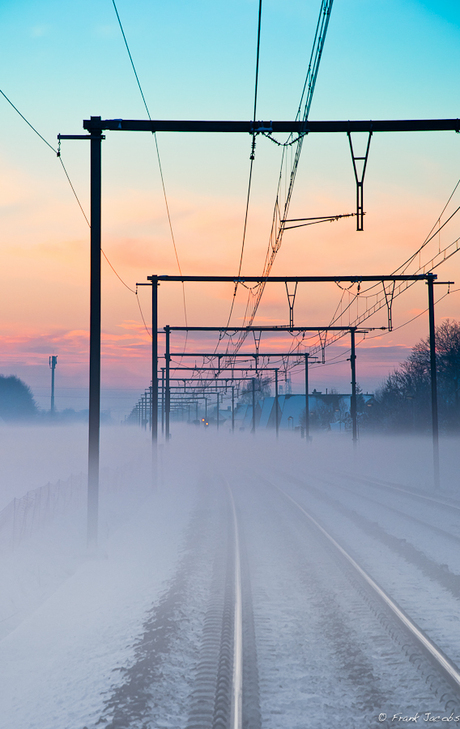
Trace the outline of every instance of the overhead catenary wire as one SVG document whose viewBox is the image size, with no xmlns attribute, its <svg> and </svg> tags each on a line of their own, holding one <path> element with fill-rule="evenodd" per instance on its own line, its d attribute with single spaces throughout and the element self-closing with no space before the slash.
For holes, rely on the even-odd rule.
<svg viewBox="0 0 460 729">
<path fill-rule="evenodd" d="M 255 156 L 256 135 L 254 131 L 252 136 L 249 173 L 247 189 L 245 210 L 242 239 L 238 270 L 238 278 L 240 277 L 242 268 L 246 237 L 250 203 L 253 174 L 253 168 Z M 255 125 L 257 114 L 258 87 L 259 79 L 260 49 L 261 32 L 262 10 L 262 0 L 259 0 L 258 17 L 255 76 L 253 114 L 253 121 Z M 236 281 L 227 322 L 227 327 L 229 326 L 233 312 L 238 286 Z"/>
<path fill-rule="evenodd" d="M 368 318 L 388 304 L 387 294 L 382 293 L 376 303 L 368 305 L 367 300 L 379 295 L 369 293 L 380 286 L 375 283 L 363 290 L 359 282 L 357 293 L 353 294 L 350 290 L 357 284 L 353 284 L 349 287 L 343 288 L 337 280 L 336 284 L 343 290 L 329 326 L 336 324 L 348 312 L 350 317 L 351 307 L 357 302 L 359 297 L 366 300 L 367 309 L 353 321 L 349 320 L 349 326 L 358 326 Z M 436 222 L 422 245 L 413 256 L 395 270 L 391 275 L 397 275 L 402 269 L 407 270 L 407 264 L 414 260 L 419 252 L 444 228 L 447 223 L 451 221 L 460 209 L 460 205 L 440 227 L 440 221 L 460 184 L 460 179 L 456 184 Z M 414 273 L 426 273 L 426 269 L 431 272 L 460 250 L 460 239 L 459 237 L 434 256 L 428 264 L 420 265 Z M 343 337 L 346 333 L 338 332 L 331 335 L 326 345 L 320 343 L 312 348 L 311 355 L 316 354 L 319 350 L 331 345 Z M 390 294 L 391 301 L 412 286 L 416 282 L 405 282 L 398 284 Z M 342 305 L 344 293 L 350 293 L 349 302 L 343 309 Z M 292 349 L 298 348 L 302 343 L 301 341 L 295 348 L 293 344 Z M 436 225 L 438 228 L 433 235 Z M 394 327 L 389 331 L 395 331 Z M 401 325 L 398 329 L 406 325 Z"/>
<path fill-rule="evenodd" d="M 86 214 L 72 182 L 63 161 L 60 152 L 59 148 L 58 156 L 64 172 L 73 193 L 77 203 L 87 224 L 89 228 L 91 227 L 90 222 Z"/>
<path fill-rule="evenodd" d="M 45 144 L 58 158 L 61 164 L 63 170 L 77 202 L 84 217 L 89 227 L 90 224 L 88 218 L 85 213 L 66 168 L 61 155 L 60 148 L 60 143 L 57 148 L 53 147 L 47 140 L 31 123 L 13 103 L 9 97 L 0 88 L 0 93 L 15 111 L 29 127 Z"/>
<path fill-rule="evenodd" d="M 89 227 L 90 225 L 88 218 L 85 212 L 71 180 L 61 155 L 60 146 L 60 142 L 57 148 L 53 147 L 48 141 L 32 124 L 21 112 L 4 92 L 4 91 L 0 89 L 0 93 L 15 111 L 30 128 L 58 158 L 75 198 Z"/>
<path fill-rule="evenodd" d="M 440 224 L 441 219 L 444 214 L 456 191 L 460 184 L 460 178 L 454 187 L 454 188 L 435 223 L 428 234 L 428 235 L 424 242 L 407 261 L 406 261 L 396 270 L 404 272 L 410 264 L 426 245 L 431 241 L 434 236 L 432 235 L 435 230 L 436 226 Z M 454 213 L 451 217 L 457 213 L 460 208 L 458 206 Z M 436 230 L 435 235 L 440 231 Z M 446 222 L 447 222 L 451 219 L 449 218 Z"/>
<path fill-rule="evenodd" d="M 283 181 L 287 177 L 283 174 L 286 163 L 286 147 L 283 146 L 279 176 L 269 241 L 264 264 L 263 279 L 269 276 L 274 261 L 281 244 L 294 186 L 304 135 L 297 136 L 297 144 L 289 178 L 289 184 L 284 194 L 283 216 L 281 216 L 280 197 Z M 295 120 L 307 121 L 309 114 L 331 12 L 334 0 L 321 0 L 320 11 L 308 68 L 301 95 Z M 244 314 L 243 325 L 247 322 L 252 326 L 265 286 L 265 280 L 255 286 L 255 291 L 249 290 Z M 256 120 L 257 98 L 259 63 L 261 20 L 261 13 L 262 5 L 259 1 L 259 14 L 254 109 L 254 123 Z M 249 200 L 250 185 L 249 185 L 246 210 L 243 242 L 238 276 L 240 277 L 246 229 Z M 234 349 L 235 353 L 239 351 L 246 337 L 244 332 L 239 337 Z M 227 325 L 229 325 L 234 306 L 238 284 L 236 282 Z M 250 184 L 252 180 L 252 166 L 255 143 L 255 137 L 253 133 L 253 150 L 251 155 Z M 247 318 L 252 301 L 252 311 Z M 220 337 L 216 346 L 216 352 L 220 342 Z M 231 347 L 227 344 L 227 354 Z"/>
<path fill-rule="evenodd" d="M 0 90 L 1 94 L 10 105 L 29 127 L 46 145 L 58 158 L 72 192 L 85 221 L 88 227 L 91 228 L 91 224 L 78 195 L 62 158 L 60 141 L 57 148 L 53 147 L 46 139 L 19 110 L 2 90 Z M 135 295 L 137 299 L 142 321 L 147 332 L 150 333 L 146 325 L 144 316 L 142 310 L 137 291 L 132 288 L 124 281 L 111 262 L 104 250 L 101 247 L 101 253 L 109 266 L 122 285 Z"/>
<path fill-rule="evenodd" d="M 377 288 L 377 283 L 355 294 L 347 305 L 340 313 L 340 317 L 351 310 L 359 295 L 364 299 L 376 297 L 376 301 L 370 305 L 366 304 L 366 310 L 353 321 L 353 325 L 359 325 L 386 305 L 387 301 L 385 292 L 379 295 L 378 293 L 370 295 L 369 292 Z M 437 235 L 455 216 L 460 210 L 459 205 L 441 226 L 440 221 L 460 184 L 460 179 L 456 184 L 435 224 L 431 229 L 423 244 L 419 247 L 414 255 L 394 271 L 391 275 L 396 275 L 402 271 L 406 272 L 409 264 L 415 260 L 417 256 Z M 413 273 L 432 272 L 460 250 L 460 237 L 456 239 L 444 248 L 439 250 L 428 263 L 420 264 Z M 416 282 L 405 282 L 397 285 L 391 293 L 391 302 L 414 284 Z M 331 326 L 338 321 L 337 309 L 330 323 Z M 330 343 L 336 341 L 343 335 L 339 333 L 332 336 Z M 433 233 L 437 225 L 438 229 Z"/>
<path fill-rule="evenodd" d="M 272 223 L 261 282 L 258 286 L 255 294 L 249 291 L 244 320 L 244 324 L 252 325 L 256 315 L 265 287 L 264 279 L 268 277 L 282 243 L 283 235 L 285 226 L 283 221 L 287 219 L 295 183 L 297 171 L 305 135 L 300 135 L 297 139 L 293 162 L 289 176 L 289 183 L 284 194 L 284 202 L 281 202 L 281 194 L 284 177 L 283 173 L 286 160 L 286 153 L 287 147 L 283 147 L 277 190 L 272 219 Z M 333 0 L 321 0 L 320 10 L 310 59 L 296 115 L 296 120 L 307 121 L 312 101 L 333 3 Z M 237 352 L 245 340 L 245 334 L 242 333 L 234 350 Z M 281 216 L 281 206 L 284 210 Z"/>
<path fill-rule="evenodd" d="M 284 221 L 288 218 L 288 213 L 294 189 L 297 171 L 303 144 L 304 134 L 298 138 L 289 176 L 289 184 L 284 196 L 283 211 L 282 219 L 280 213 L 280 191 L 283 177 L 282 173 L 285 160 L 285 147 L 283 149 L 277 193 L 273 213 L 271 230 L 264 267 L 263 278 L 268 277 L 277 254 L 281 246 L 285 227 Z M 309 63 L 296 115 L 296 120 L 307 121 L 309 115 L 324 45 L 333 4 L 333 0 L 322 0 Z M 265 287 L 263 281 L 259 287 L 248 323 L 253 323 Z"/>
<path fill-rule="evenodd" d="M 140 301 L 140 298 L 137 291 L 136 292 L 136 296 L 139 309 L 142 321 L 145 329 L 150 338 L 153 338 L 153 333 L 152 331 L 148 329 L 142 309 Z"/>
<path fill-rule="evenodd" d="M 428 312 L 428 308 L 425 309 L 419 313 L 391 330 L 393 332 L 399 330 L 407 326 Z M 347 361 L 346 359 L 342 360 L 338 359 L 343 355 L 340 354 L 333 357 L 329 358 L 327 363 L 317 363 L 311 367 L 316 369 L 316 368 L 329 365 L 336 364 Z M 392 332 L 386 331 L 381 331 L 380 333 L 371 335 L 367 334 L 361 341 L 387 336 Z M 460 288 L 455 289 L 450 289 L 438 299 L 437 298 L 436 304 L 438 304 L 451 294 L 460 292 Z M 295 362 L 288 365 L 289 370 L 293 369 L 300 364 Z M 303 342 L 299 342 L 297 347 L 301 346 Z M 357 347 L 361 342 L 356 342 Z M 335 339 L 333 343 L 331 340 L 330 344 L 335 343 Z M 302 356 L 301 351 L 298 356 Z"/>
<path fill-rule="evenodd" d="M 176 243 L 174 231 L 171 217 L 161 159 L 156 131 L 152 133 L 154 140 L 161 183 L 170 234 L 176 261 L 180 275 L 182 275 L 182 271 Z M 152 120 L 149 108 L 140 81 L 121 20 L 115 0 L 112 1 L 113 6 L 130 62 L 142 100 L 145 109 L 149 120 Z M 183 306 L 185 325 L 188 326 L 188 321 L 185 288 L 185 284 L 182 283 Z M 188 335 L 186 332 L 185 339 L 185 346 L 186 348 Z"/>
<path fill-rule="evenodd" d="M 340 359 L 343 355 L 339 354 L 329 358 L 327 363 L 318 363 L 312 364 L 312 368 L 316 369 L 320 367 L 332 365 L 347 361 L 347 359 Z M 427 308 L 391 330 L 394 332 L 407 326 L 428 312 L 428 308 Z M 366 334 L 361 341 L 356 343 L 357 347 L 362 341 L 387 336 L 391 333 L 387 330 L 372 335 Z M 451 294 L 460 292 L 460 288 L 455 289 L 450 289 L 438 299 L 437 298 L 436 304 L 438 304 Z M 292 362 L 287 365 L 287 370 L 292 370 L 297 367 L 302 366 L 302 362 Z M 300 340 L 294 349 L 299 348 L 304 342 Z M 299 358 L 304 354 L 299 351 Z M 332 345 L 334 342 L 330 342 Z"/>
<path fill-rule="evenodd" d="M 426 308 L 410 319 L 404 322 L 404 323 L 393 328 L 393 332 L 403 328 L 427 313 L 430 309 Z M 460 292 L 460 288 L 456 288 L 458 289 L 449 290 L 438 299 L 436 300 L 435 304 L 439 304 L 443 299 L 450 295 L 454 293 Z M 386 331 L 379 335 L 373 335 L 366 337 L 369 339 L 378 338 L 378 337 L 387 335 L 391 332 Z"/>
<path fill-rule="evenodd" d="M 5 99 L 23 120 L 33 131 L 57 156 L 58 154 L 58 150 L 52 146 L 28 120 L 19 110 L 13 103 L 5 93 L 0 88 L 0 92 Z"/>
</svg>

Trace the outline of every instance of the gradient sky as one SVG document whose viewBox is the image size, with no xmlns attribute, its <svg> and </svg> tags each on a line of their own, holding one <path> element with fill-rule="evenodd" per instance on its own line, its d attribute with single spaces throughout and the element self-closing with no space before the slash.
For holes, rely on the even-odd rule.
<svg viewBox="0 0 460 729">
<path fill-rule="evenodd" d="M 86 406 L 89 302 L 89 237 L 86 223 L 55 155 L 26 125 L 4 99 L 0 97 L 1 337 L 0 374 L 17 374 L 29 384 L 43 407 L 49 390 L 48 355 L 57 353 L 56 392 L 58 409 L 67 405 L 80 409 Z M 459 118 L 460 6 L 456 1 L 408 0 L 335 0 L 310 119 Z M 4 0 L 0 5 L 2 90 L 53 147 L 58 134 L 82 133 L 82 120 L 96 114 L 106 118 L 146 118 L 111 0 L 61 4 L 53 0 Z M 373 135 L 365 184 L 365 231 L 357 233 L 353 218 L 287 232 L 272 273 L 276 275 L 389 274 L 419 247 L 439 216 L 460 175 L 460 134 L 440 133 Z M 117 5 L 152 118 L 250 119 L 252 115 L 258 4 L 257 0 L 170 2 L 118 0 Z M 250 151 L 249 135 L 162 135 L 158 139 L 177 247 L 183 274 L 236 274 L 240 255 Z M 149 135 L 112 132 L 103 144 L 103 250 L 130 289 L 153 273 L 178 273 L 167 222 L 153 138 Z M 265 0 L 263 8 L 258 107 L 258 119 L 289 119 L 295 116 L 307 66 L 320 4 L 319 0 Z M 114 409 L 127 410 L 149 382 L 149 337 L 142 322 L 137 299 L 103 262 L 103 385 Z M 313 135 L 305 141 L 290 214 L 291 218 L 355 212 L 355 183 L 346 135 Z M 394 301 L 394 332 L 362 341 L 358 353 L 358 378 L 365 390 L 373 390 L 427 332 L 427 315 L 403 325 L 426 308 L 426 288 L 422 283 Z M 243 273 L 260 275 L 268 241 L 281 152 L 270 140 L 258 138 Z M 221 326 L 227 319 L 233 287 L 191 285 L 186 288 L 188 324 Z M 342 293 L 336 285 L 299 289 L 295 322 L 309 326 L 328 325 Z M 62 156 L 85 211 L 89 212 L 89 150 L 86 142 L 63 142 Z M 349 390 L 348 341 L 326 353 L 331 366 L 313 368 L 311 387 Z M 440 280 L 458 282 L 436 308 L 437 321 L 460 316 L 460 257 L 459 253 L 437 270 Z M 288 312 L 284 288 L 267 286 L 257 322 L 286 324 Z M 181 286 L 161 286 L 160 324 L 184 325 Z M 460 235 L 460 226 L 456 216 L 422 257 L 422 264 Z M 240 290 L 232 323 L 242 322 L 245 294 Z M 138 296 L 146 317 L 149 311 L 149 291 L 144 287 Z M 387 320 L 383 311 L 368 324 L 383 327 Z M 270 341 L 266 348 L 285 348 L 290 342 Z M 459 190 L 448 208 L 452 213 L 460 203 Z M 446 287 L 437 288 L 437 299 L 444 297 Z M 356 136 L 357 149 L 367 141 Z"/>
</svg>

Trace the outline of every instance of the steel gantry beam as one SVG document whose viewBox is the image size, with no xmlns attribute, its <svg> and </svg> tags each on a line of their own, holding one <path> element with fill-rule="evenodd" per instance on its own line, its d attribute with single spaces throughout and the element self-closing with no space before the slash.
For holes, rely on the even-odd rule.
<svg viewBox="0 0 460 729">
<path fill-rule="evenodd" d="M 228 384 L 233 378 L 229 378 L 225 379 L 223 384 L 220 384 L 220 380 L 216 379 L 209 380 L 209 385 L 205 385 L 203 380 L 200 385 L 200 383 L 190 378 L 169 378 L 169 415 L 171 412 L 171 403 L 187 402 L 187 398 L 207 399 L 207 395 L 216 395 L 217 428 L 219 431 L 220 423 L 220 411 L 219 407 L 221 395 L 226 394 L 230 386 L 232 390 L 232 423 L 234 423 L 234 414 L 233 410 L 234 402 L 234 388 Z M 183 383 L 182 385 L 171 385 L 170 381 L 179 381 Z M 171 400 L 171 395 L 180 396 Z M 244 378 L 234 378 L 236 379 L 246 379 Z M 169 416 L 168 418 L 168 428 L 169 426 Z"/>
<path fill-rule="evenodd" d="M 165 348 L 166 374 L 165 385 L 166 389 L 165 406 L 166 440 L 170 437 L 169 423 L 170 405 L 170 370 L 172 357 L 170 343 L 171 331 L 204 331 L 208 332 L 236 331 L 271 332 L 288 331 L 293 332 L 318 331 L 349 331 L 351 338 L 351 353 L 350 357 L 351 375 L 351 383 L 352 389 L 350 403 L 350 415 L 352 419 L 352 440 L 355 447 L 357 443 L 356 371 L 355 335 L 357 331 L 364 333 L 368 331 L 349 326 L 313 327 L 273 327 L 269 326 L 253 327 L 199 327 L 179 326 L 175 327 L 165 326 L 166 343 Z M 279 353 L 238 353 L 234 354 L 184 352 L 173 354 L 177 357 L 193 357 L 212 358 L 253 357 L 256 362 L 260 358 L 276 357 L 280 358 L 287 357 L 302 359 L 302 354 L 292 352 L 287 354 Z M 309 437 L 308 371 L 308 354 L 305 354 L 305 363 L 306 437 L 308 443 Z M 278 437 L 278 376 L 276 371 L 276 432 Z M 253 421 L 252 432 L 255 433 L 254 378 L 253 381 Z M 158 362 L 152 362 L 152 369 L 158 369 Z M 158 352 L 158 345 L 151 350 Z"/>
<path fill-rule="evenodd" d="M 170 362 L 173 356 L 197 357 L 222 357 L 211 353 L 197 353 L 189 352 L 179 355 L 176 353 L 171 354 L 170 349 L 170 327 L 166 326 L 164 329 L 166 336 L 165 357 L 165 375 L 162 379 L 162 424 L 164 418 L 164 428 L 166 442 L 170 439 L 171 386 L 170 370 L 202 371 L 200 369 L 217 372 L 215 368 L 201 368 L 176 366 Z M 257 369 L 257 365 L 255 368 L 230 368 L 234 371 L 238 371 L 251 372 L 257 374 L 261 372 L 272 371 L 275 373 L 275 421 L 276 435 L 278 438 L 279 430 L 278 393 L 278 367 L 264 367 Z M 257 355 L 249 354 L 250 357 L 260 358 L 273 356 L 280 357 L 281 355 L 278 353 L 274 355 L 261 354 Z M 281 356 L 300 358 L 298 354 L 287 353 Z M 248 377 L 240 378 L 231 377 L 230 380 L 248 380 Z M 232 414 L 233 410 L 234 393 L 232 390 Z M 232 415 L 232 431 L 234 428 L 234 415 Z M 236 356 L 244 357 L 246 355 L 240 354 Z M 208 380 L 211 384 L 216 380 Z M 154 363 L 151 367 L 155 367 Z"/>
<path fill-rule="evenodd" d="M 200 399 L 206 398 L 207 395 L 216 394 L 214 395 L 225 394 L 231 388 L 232 409 L 232 433 L 234 429 L 234 385 L 228 384 L 237 381 L 243 381 L 247 382 L 250 378 L 246 377 L 233 377 L 203 380 L 199 382 L 191 378 L 170 378 L 169 382 L 173 381 L 184 383 L 181 385 L 173 385 L 169 384 L 169 413 L 167 419 L 167 429 L 169 432 L 169 415 L 171 412 L 171 403 L 182 401 L 177 398 L 173 400 L 172 395 L 180 396 L 183 395 L 187 400 L 187 396 L 192 397 L 200 396 Z M 275 381 L 276 403 L 278 403 L 277 373 L 279 368 L 263 368 L 263 372 L 271 371 L 275 372 Z M 219 411 L 218 407 L 219 403 L 217 398 L 217 427 L 219 430 Z M 164 385 L 162 385 L 163 404 L 162 415 L 164 415 Z M 219 384 L 222 380 L 223 384 Z"/>
<path fill-rule="evenodd" d="M 235 282 L 271 283 L 302 282 L 309 283 L 332 282 L 348 282 L 353 283 L 370 282 L 425 281 L 428 286 L 429 338 L 430 354 L 432 430 L 434 483 L 436 488 L 440 487 L 438 413 L 436 365 L 436 349 L 434 299 L 434 286 L 436 282 L 437 275 L 430 272 L 425 274 L 376 276 L 372 275 L 354 276 L 343 275 L 313 276 L 272 276 L 266 277 L 236 276 L 184 276 L 156 275 L 148 276 L 147 279 L 152 288 L 152 300 L 157 307 L 157 288 L 160 282 Z M 283 331 L 287 332 L 298 331 L 327 331 L 335 327 L 302 327 L 281 326 L 273 327 L 174 327 L 174 330 L 205 331 Z M 350 362 L 352 369 L 352 388 L 356 388 L 356 373 L 354 369 L 356 356 L 354 338 L 353 334 Z M 357 427 L 355 422 L 353 429 L 353 442 L 357 442 Z M 343 327 L 342 329 L 356 332 L 358 331 L 356 327 Z M 156 342 L 152 347 L 152 354 L 158 352 L 158 347 Z M 356 398 L 352 407 L 356 422 Z M 158 361 L 154 362 L 152 356 L 152 367 L 157 371 Z M 166 342 L 169 349 L 169 335 Z M 226 355 L 230 357 L 236 355 Z"/>
<path fill-rule="evenodd" d="M 250 367 L 224 367 L 221 369 L 231 369 L 232 372 L 244 372 L 248 373 L 269 372 L 274 372 L 275 386 L 275 429 L 277 439 L 279 435 L 279 404 L 278 377 L 279 367 L 265 367 L 258 369 Z M 196 367 L 176 366 L 171 363 L 170 370 L 199 371 L 216 372 L 215 368 L 209 367 Z M 226 382 L 241 381 L 248 381 L 250 377 L 237 377 L 233 376 L 228 378 L 221 378 L 216 380 L 222 379 Z M 232 392 L 232 432 L 234 432 L 234 386 L 231 386 Z M 162 424 L 164 427 L 164 409 L 165 411 L 164 385 L 162 385 L 163 389 L 162 410 Z M 205 380 L 212 385 L 216 379 Z M 293 356 L 292 353 L 283 356 Z M 268 355 L 259 355 L 263 357 Z M 176 378 L 170 378 L 171 381 Z"/>
<path fill-rule="evenodd" d="M 447 119 L 332 121 L 218 121 L 182 120 L 149 120 L 103 119 L 98 115 L 83 121 L 83 127 L 89 134 L 80 135 L 58 135 L 58 140 L 86 140 L 91 142 L 91 218 L 90 222 L 91 252 L 90 373 L 88 471 L 88 545 L 95 550 L 97 543 L 98 519 L 100 406 L 101 299 L 101 160 L 101 143 L 104 138 L 103 131 L 217 133 L 246 133 L 253 136 L 262 134 L 268 136 L 278 133 L 293 133 L 301 136 L 314 133 L 346 133 L 349 137 L 353 133 L 364 132 L 370 134 L 381 132 L 421 132 L 460 131 L 460 119 Z M 152 401 L 152 411 L 159 406 L 155 395 Z M 157 389 L 152 381 L 153 392 L 157 394 Z M 152 437 L 156 438 L 155 430 L 152 426 Z"/>
<path fill-rule="evenodd" d="M 83 128 L 91 134 L 107 131 L 158 132 L 201 133 L 244 133 L 251 134 L 296 133 L 300 135 L 314 133 L 326 133 L 391 132 L 396 132 L 460 131 L 460 119 L 373 120 L 311 121 L 236 121 L 226 120 L 222 121 L 190 120 L 144 120 L 122 119 L 104 119 L 92 116 L 89 120 L 83 120 Z M 62 140 L 70 137 L 58 135 Z"/>
<path fill-rule="evenodd" d="M 247 377 L 229 376 L 225 378 L 208 378 L 204 380 L 197 380 L 190 377 L 170 378 L 170 382 L 179 382 L 183 384 L 179 385 L 170 385 L 170 402 L 174 402 L 171 398 L 171 391 L 176 391 L 176 395 L 188 395 L 195 397 L 202 395 L 201 399 L 209 394 L 226 393 L 230 388 L 232 391 L 232 423 L 234 420 L 233 408 L 234 400 L 234 385 L 230 384 L 236 381 L 248 381 Z M 139 424 L 146 428 L 148 423 L 151 429 L 153 425 L 151 417 L 152 415 L 151 403 L 152 399 L 152 387 L 150 386 L 140 398 L 134 409 L 138 413 L 139 419 Z M 164 429 L 164 397 L 165 387 L 163 377 L 162 382 L 157 385 L 161 388 L 162 404 L 162 424 Z M 182 369 L 173 367 L 172 369 Z"/>
<path fill-rule="evenodd" d="M 197 276 L 169 275 L 148 276 L 146 280 L 151 281 L 155 280 L 159 283 L 166 282 L 210 282 L 249 283 L 283 283 L 287 282 L 310 283 L 322 283 L 329 282 L 334 283 L 347 282 L 352 283 L 375 282 L 383 282 L 426 281 L 431 276 L 438 277 L 434 274 L 429 273 L 427 274 L 401 275 L 372 275 L 354 276 L 338 274 L 339 275 L 313 276 Z M 290 328 L 287 326 L 282 327 L 272 327 L 273 330 Z M 228 327 L 233 331 L 237 328 Z"/>
</svg>

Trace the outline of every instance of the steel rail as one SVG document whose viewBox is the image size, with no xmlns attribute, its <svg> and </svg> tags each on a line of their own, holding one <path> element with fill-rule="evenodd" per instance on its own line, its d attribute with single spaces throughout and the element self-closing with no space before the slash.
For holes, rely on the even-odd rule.
<svg viewBox="0 0 460 729">
<path fill-rule="evenodd" d="M 402 624 L 425 654 L 436 666 L 454 689 L 460 693 L 460 671 L 456 664 L 447 657 L 443 652 L 411 619 L 372 578 L 326 530 L 293 498 L 279 486 L 272 484 L 275 488 L 294 504 L 315 527 L 338 551 L 360 576 L 366 584 L 390 610 L 398 622 Z"/>
<path fill-rule="evenodd" d="M 316 476 L 315 478 L 333 489 L 345 492 L 373 504 L 383 508 L 411 522 L 422 526 L 447 539 L 460 543 L 460 537 L 455 534 L 422 519 L 417 518 L 412 514 L 383 502 L 361 491 L 355 491 L 352 487 L 326 480 L 326 479 Z M 438 502 L 434 499 L 428 498 L 429 501 L 434 501 L 437 505 L 452 508 L 444 502 Z M 361 479 L 362 483 L 376 487 L 371 481 Z M 404 494 L 413 495 L 409 492 L 405 492 L 400 489 L 395 489 Z M 349 508 L 346 505 L 339 501 L 340 507 Z M 367 518 L 358 512 L 355 513 L 360 517 Z M 454 509 L 459 507 L 451 507 Z"/>
<path fill-rule="evenodd" d="M 345 475 L 346 477 L 362 483 L 366 485 L 370 485 L 376 488 L 381 488 L 397 492 L 407 496 L 409 496 L 422 501 L 427 501 L 460 513 L 460 506 L 454 503 L 430 496 L 393 484 L 384 481 L 357 476 L 341 472 L 341 476 Z M 336 474 L 333 470 L 332 474 Z"/>
<path fill-rule="evenodd" d="M 242 618 L 242 602 L 241 569 L 240 547 L 236 509 L 232 491 L 227 482 L 227 487 L 232 509 L 235 545 L 234 580 L 234 620 L 233 627 L 234 631 L 233 640 L 233 669 L 232 696 L 231 729 L 242 729 L 243 723 L 242 702 L 243 680 L 243 641 Z"/>
</svg>

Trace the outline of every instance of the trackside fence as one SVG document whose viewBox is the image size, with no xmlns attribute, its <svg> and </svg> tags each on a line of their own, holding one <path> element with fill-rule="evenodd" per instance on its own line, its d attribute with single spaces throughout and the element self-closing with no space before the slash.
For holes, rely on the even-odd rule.
<svg viewBox="0 0 460 729">
<path fill-rule="evenodd" d="M 55 483 L 50 483 L 30 491 L 20 498 L 14 498 L 0 513 L 0 553 L 13 551 L 26 539 L 32 536 L 69 513 L 77 513 L 86 508 L 87 498 L 87 476 L 83 473 L 72 475 L 66 480 L 60 480 Z M 105 469 L 101 471 L 101 497 L 115 496 L 124 492 L 133 481 L 133 464 L 127 464 L 117 470 Z"/>
</svg>

